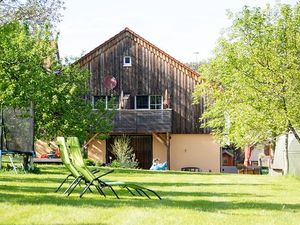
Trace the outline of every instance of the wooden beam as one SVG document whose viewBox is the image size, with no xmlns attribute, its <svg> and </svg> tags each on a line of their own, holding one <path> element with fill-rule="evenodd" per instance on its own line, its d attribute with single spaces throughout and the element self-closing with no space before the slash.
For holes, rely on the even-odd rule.
<svg viewBox="0 0 300 225">
<path fill-rule="evenodd" d="M 159 134 L 155 133 L 153 133 L 153 135 L 159 142 L 167 147 L 167 143 L 166 139 Z"/>
<path fill-rule="evenodd" d="M 167 147 L 167 156 L 168 170 L 170 170 L 170 165 L 171 167 L 170 162 L 170 154 L 171 156 L 170 151 L 170 133 L 168 132 L 166 133 Z"/>
<path fill-rule="evenodd" d="M 99 133 L 97 133 L 93 135 L 92 138 L 89 139 L 87 143 L 84 144 L 83 148 L 86 149 L 90 143 L 92 141 L 96 138 Z"/>
</svg>

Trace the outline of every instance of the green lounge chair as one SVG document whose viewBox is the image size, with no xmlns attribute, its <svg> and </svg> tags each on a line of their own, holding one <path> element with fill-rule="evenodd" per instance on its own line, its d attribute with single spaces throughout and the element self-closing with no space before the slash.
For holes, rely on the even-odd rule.
<svg viewBox="0 0 300 225">
<path fill-rule="evenodd" d="M 74 166 L 79 172 L 83 177 L 86 183 L 86 186 L 80 195 L 81 198 L 91 186 L 99 187 L 101 190 L 106 187 L 111 189 L 115 196 L 119 199 L 118 195 L 117 194 L 113 188 L 113 186 L 119 186 L 119 187 L 127 189 L 134 197 L 135 195 L 133 191 L 135 191 L 141 196 L 143 196 L 143 194 L 150 199 L 150 196 L 146 192 L 150 192 L 154 194 L 157 198 L 161 200 L 161 198 L 156 192 L 152 190 L 133 183 L 121 182 L 115 182 L 107 181 L 100 179 L 103 175 L 97 176 L 97 177 L 88 170 L 84 164 L 80 149 L 78 138 L 74 137 L 71 137 L 67 138 L 67 144 L 69 148 L 70 152 L 70 155 L 72 159 L 72 162 Z M 105 195 L 102 190 L 102 193 L 105 197 Z"/>
<path fill-rule="evenodd" d="M 70 160 L 69 155 L 65 142 L 65 138 L 63 137 L 57 137 L 57 143 L 59 150 L 61 159 L 63 163 L 70 173 L 62 182 L 59 186 L 55 191 L 56 192 L 60 191 L 59 190 L 63 185 L 69 178 L 73 178 L 73 180 L 72 182 L 66 190 L 65 193 L 67 193 L 70 188 L 76 183 L 78 182 L 78 180 L 82 178 L 82 175 L 75 169 Z"/>
<path fill-rule="evenodd" d="M 60 191 L 59 190 L 63 185 L 69 178 L 73 177 L 74 180 L 72 182 L 65 191 L 64 194 L 68 193 L 69 196 L 71 193 L 75 188 L 83 179 L 83 177 L 76 169 L 73 165 L 70 159 L 68 149 L 66 145 L 65 138 L 63 137 L 57 137 L 57 143 L 60 153 L 61 159 L 63 163 L 70 172 L 70 174 L 66 177 L 55 191 L 56 192 Z M 94 174 L 100 171 L 96 169 L 91 171 Z M 110 171 L 101 175 L 102 176 L 103 176 L 109 173 L 114 172 L 112 171 L 114 170 Z M 101 190 L 97 190 L 102 194 L 104 194 Z"/>
</svg>

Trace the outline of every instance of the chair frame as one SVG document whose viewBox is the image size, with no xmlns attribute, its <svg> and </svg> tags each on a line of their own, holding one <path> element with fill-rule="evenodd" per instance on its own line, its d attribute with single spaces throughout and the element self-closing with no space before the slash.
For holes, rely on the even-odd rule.
<svg viewBox="0 0 300 225">
<path fill-rule="evenodd" d="M 87 190 L 89 190 L 91 186 L 95 186 L 100 194 L 105 195 L 102 189 L 106 187 L 110 189 L 118 199 L 120 199 L 116 192 L 113 188 L 113 186 L 118 186 L 127 190 L 131 195 L 136 196 L 133 191 L 137 192 L 139 196 L 145 196 L 151 200 L 150 196 L 145 192 L 147 191 L 153 193 L 160 201 L 161 198 L 156 192 L 152 190 L 133 183 L 121 182 L 117 182 L 105 181 L 100 178 L 108 174 L 113 172 L 113 169 L 101 175 L 96 176 L 92 173 L 87 168 L 84 164 L 80 149 L 78 138 L 74 137 L 68 137 L 67 140 L 67 147 L 69 150 L 70 156 L 72 160 L 72 163 L 77 171 L 82 175 L 73 187 L 69 192 L 68 195 L 70 195 L 78 184 L 79 184 L 82 179 L 85 181 L 86 186 L 80 194 L 80 198 L 85 194 Z"/>
</svg>

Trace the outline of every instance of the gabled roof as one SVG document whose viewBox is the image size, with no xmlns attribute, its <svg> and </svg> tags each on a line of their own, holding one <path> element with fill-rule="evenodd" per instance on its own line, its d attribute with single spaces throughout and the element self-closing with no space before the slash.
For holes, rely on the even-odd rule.
<svg viewBox="0 0 300 225">
<path fill-rule="evenodd" d="M 230 152 L 226 150 L 224 150 L 223 149 L 222 154 L 226 154 L 232 157 L 234 157 L 234 155 Z"/>
<path fill-rule="evenodd" d="M 123 34 L 129 33 L 133 38 L 134 36 L 134 41 L 135 41 L 142 44 L 146 48 L 154 50 L 160 57 L 164 57 L 167 61 L 169 61 L 173 63 L 175 67 L 179 67 L 186 71 L 189 74 L 197 81 L 199 82 L 200 80 L 200 74 L 192 69 L 162 50 L 151 43 L 145 39 L 128 28 L 126 26 L 126 28 L 114 36 L 97 47 L 83 56 L 78 60 L 74 63 L 76 64 L 81 62 L 79 61 L 89 61 L 98 56 L 102 48 L 103 48 L 110 43 L 116 41 L 121 38 L 121 39 L 126 37 L 127 36 Z"/>
</svg>

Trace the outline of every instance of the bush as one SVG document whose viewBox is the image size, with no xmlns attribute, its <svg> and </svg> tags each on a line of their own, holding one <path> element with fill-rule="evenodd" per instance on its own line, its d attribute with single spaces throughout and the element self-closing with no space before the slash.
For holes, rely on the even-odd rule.
<svg viewBox="0 0 300 225">
<path fill-rule="evenodd" d="M 86 166 L 95 166 L 95 162 L 93 160 L 89 159 L 84 159 L 84 162 Z"/>
<path fill-rule="evenodd" d="M 113 160 L 110 166 L 113 167 L 117 168 L 121 167 L 121 165 L 117 160 Z"/>
<path fill-rule="evenodd" d="M 103 164 L 104 163 L 100 160 L 94 160 L 88 159 L 84 159 L 84 162 L 86 166 L 102 166 Z"/>
<path fill-rule="evenodd" d="M 112 153 L 116 156 L 116 160 L 113 161 L 111 166 L 114 167 L 131 168 L 135 168 L 138 166 L 138 162 L 136 158 L 135 159 L 135 154 L 133 153 L 133 149 L 130 145 L 130 139 L 128 136 L 122 135 L 124 136 L 116 137 L 114 141 L 114 144 L 111 145 L 112 149 Z"/>
</svg>

